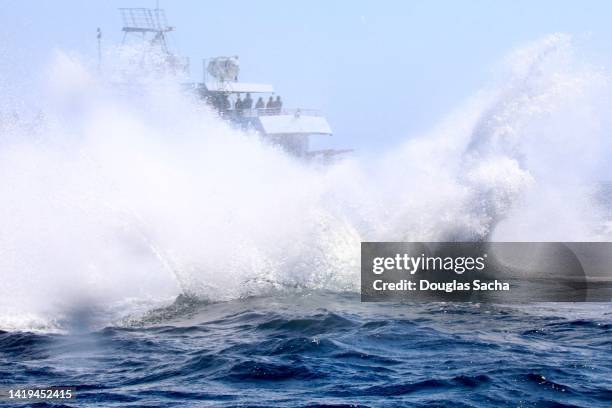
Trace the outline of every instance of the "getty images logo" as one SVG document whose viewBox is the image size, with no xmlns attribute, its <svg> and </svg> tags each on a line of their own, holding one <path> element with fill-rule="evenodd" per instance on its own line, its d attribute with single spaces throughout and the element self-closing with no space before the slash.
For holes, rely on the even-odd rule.
<svg viewBox="0 0 612 408">
<path fill-rule="evenodd" d="M 397 254 L 392 257 L 377 257 L 373 258 L 373 264 L 372 272 L 377 275 L 383 274 L 386 271 L 390 271 L 394 270 L 401 271 L 405 271 L 413 275 L 418 271 L 451 271 L 460 275 L 467 271 L 482 271 L 486 267 L 485 262 L 488 254 L 477 257 L 456 257 L 426 256 L 424 253 L 419 256 L 413 256 L 406 254 Z"/>
</svg>

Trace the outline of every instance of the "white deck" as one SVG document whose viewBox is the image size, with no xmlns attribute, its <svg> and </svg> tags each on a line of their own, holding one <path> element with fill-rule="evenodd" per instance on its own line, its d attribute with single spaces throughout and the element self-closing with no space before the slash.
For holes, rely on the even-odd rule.
<svg viewBox="0 0 612 408">
<path fill-rule="evenodd" d="M 318 134 L 331 135 L 332 133 L 330 126 L 325 118 L 321 116 L 301 115 L 284 115 L 263 116 L 259 116 L 262 127 L 266 134 L 270 135 L 289 134 Z"/>
</svg>

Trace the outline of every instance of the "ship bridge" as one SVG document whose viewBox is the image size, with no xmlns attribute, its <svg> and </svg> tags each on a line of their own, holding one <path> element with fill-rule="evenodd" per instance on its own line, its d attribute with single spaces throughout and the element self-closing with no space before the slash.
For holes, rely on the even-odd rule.
<svg viewBox="0 0 612 408">
<path fill-rule="evenodd" d="M 317 110 L 301 108 L 285 108 L 281 106 L 264 108 L 252 108 L 253 100 L 259 98 L 265 99 L 275 94 L 274 88 L 271 84 L 242 82 L 237 79 L 240 69 L 238 56 L 223 56 L 203 60 L 203 69 L 204 77 L 202 83 L 191 84 L 201 98 L 218 111 L 220 116 L 228 120 L 243 129 L 251 129 L 256 131 L 269 141 L 281 147 L 288 152 L 299 157 L 310 158 L 318 154 L 309 150 L 310 137 L 315 135 L 332 136 L 332 130 L 325 116 Z M 251 108 L 237 107 L 236 102 L 247 94 L 251 95 Z M 326 158 L 330 153 L 326 151 Z"/>
</svg>

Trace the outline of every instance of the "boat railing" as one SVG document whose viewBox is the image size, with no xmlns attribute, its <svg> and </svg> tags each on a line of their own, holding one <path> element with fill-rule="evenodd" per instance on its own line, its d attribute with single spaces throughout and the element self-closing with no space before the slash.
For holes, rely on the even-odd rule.
<svg viewBox="0 0 612 408">
<path fill-rule="evenodd" d="M 313 109 L 291 108 L 255 108 L 253 109 L 232 109 L 225 111 L 225 115 L 231 116 L 248 117 L 271 116 L 277 116 L 284 115 L 297 117 L 304 116 L 316 116 L 320 117 L 323 116 L 321 112 Z"/>
</svg>

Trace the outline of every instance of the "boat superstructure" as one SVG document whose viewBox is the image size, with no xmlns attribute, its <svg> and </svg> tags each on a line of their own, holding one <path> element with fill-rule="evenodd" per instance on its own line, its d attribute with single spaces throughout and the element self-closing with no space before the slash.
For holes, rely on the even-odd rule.
<svg viewBox="0 0 612 408">
<path fill-rule="evenodd" d="M 310 137 L 315 136 L 332 136 L 332 130 L 325 116 L 317 110 L 300 108 L 287 108 L 282 106 L 273 86 L 269 84 L 240 82 L 239 78 L 240 70 L 240 61 L 238 56 L 221 56 L 203 60 L 203 77 L 201 82 L 184 83 L 185 89 L 195 93 L 201 101 L 209 105 L 224 119 L 242 129 L 255 131 L 267 141 L 279 146 L 289 154 L 306 159 L 320 159 L 326 161 L 351 150 L 310 150 Z M 188 60 L 173 53 L 168 46 L 167 35 L 175 29 L 168 25 L 164 9 L 122 8 L 124 43 L 131 37 L 138 37 L 142 43 L 140 61 L 141 65 L 146 62 L 164 66 L 166 71 L 175 72 L 188 70 L 189 66 Z"/>
</svg>

